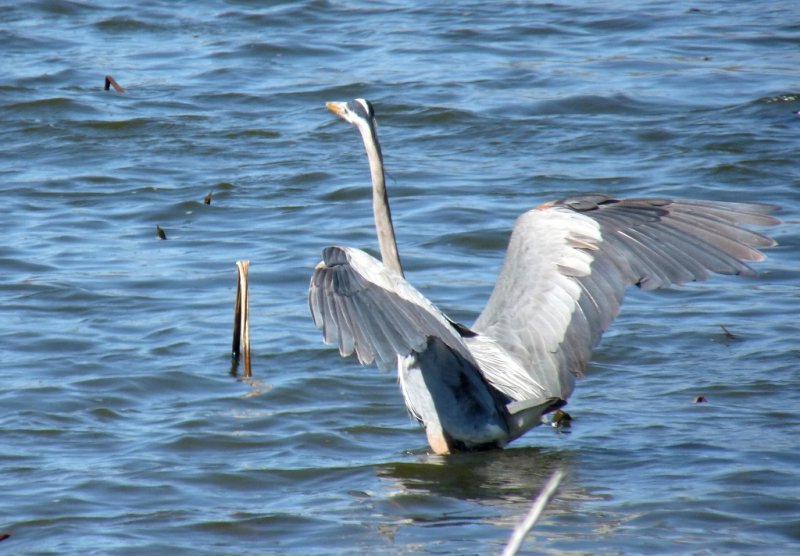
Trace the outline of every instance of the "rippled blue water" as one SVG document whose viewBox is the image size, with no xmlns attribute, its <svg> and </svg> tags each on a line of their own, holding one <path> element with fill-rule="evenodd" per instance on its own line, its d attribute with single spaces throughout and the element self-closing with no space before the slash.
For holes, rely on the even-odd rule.
<svg viewBox="0 0 800 556">
<path fill-rule="evenodd" d="M 42 0 L 0 6 L 0 196 L 2 201 L 0 307 L 0 534 L 0 552 L 11 554 L 177 554 L 498 553 L 549 473 L 563 467 L 568 477 L 525 544 L 527 553 L 790 554 L 800 551 L 800 391 L 798 335 L 800 60 L 800 11 L 792 2 L 602 2 L 596 3 L 464 2 L 433 6 L 426 2 L 228 1 L 127 3 Z M 428 455 L 424 433 L 406 415 L 394 376 L 340 358 L 311 325 L 304 295 L 321 249 L 331 243 L 375 249 L 365 157 L 357 133 L 325 110 L 324 101 L 371 98 L 378 112 L 399 241 L 410 280 L 454 318 L 471 323 L 491 290 L 514 218 L 523 210 L 554 197 L 585 191 L 768 202 L 782 206 L 783 225 L 769 231 L 779 242 L 754 280 L 723 278 L 659 293 L 632 292 L 568 407 L 575 421 L 569 434 L 541 426 L 504 451 L 439 457 Z M 230 336 L 238 259 L 250 259 L 254 379 L 231 376 Z M 112 74 L 126 92 L 103 91 L 104 75 Z"/>
</svg>

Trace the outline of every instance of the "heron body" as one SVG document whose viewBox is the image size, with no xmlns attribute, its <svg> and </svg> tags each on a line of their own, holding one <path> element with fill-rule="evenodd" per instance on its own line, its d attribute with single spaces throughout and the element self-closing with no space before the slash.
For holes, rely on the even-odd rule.
<svg viewBox="0 0 800 556">
<path fill-rule="evenodd" d="M 712 273 L 754 276 L 747 263 L 765 259 L 759 249 L 773 246 L 776 242 L 745 227 L 774 225 L 779 221 L 768 214 L 775 207 L 760 204 L 645 198 L 620 200 L 601 194 L 582 195 L 546 203 L 521 214 L 513 228 L 502 270 L 486 306 L 470 328 L 455 323 L 405 280 L 397 249 L 372 105 L 361 98 L 347 103 L 328 103 L 328 108 L 360 131 L 369 159 L 373 190 L 373 208 L 382 261 L 354 247 L 326 247 L 310 281 L 309 302 L 312 317 L 327 343 L 337 343 L 342 356 L 355 354 L 361 364 L 377 363 L 382 369 L 397 368 L 400 387 L 409 412 L 424 426 L 431 447 L 435 453 L 502 447 L 542 422 L 542 415 L 565 405 L 602 334 L 617 315 L 627 286 L 654 289 L 708 278 Z"/>
</svg>

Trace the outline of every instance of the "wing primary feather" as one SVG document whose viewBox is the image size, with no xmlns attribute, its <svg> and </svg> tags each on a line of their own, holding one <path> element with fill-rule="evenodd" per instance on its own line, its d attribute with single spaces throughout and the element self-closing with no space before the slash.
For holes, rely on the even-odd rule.
<svg viewBox="0 0 800 556">
<path fill-rule="evenodd" d="M 767 213 L 778 211 L 779 207 L 775 205 L 760 203 L 745 203 L 710 201 L 694 200 L 682 200 L 673 204 L 672 212 L 690 212 L 694 214 L 712 215 L 719 219 L 738 226 L 770 226 L 779 224 L 780 220 Z"/>
<path fill-rule="evenodd" d="M 740 260 L 759 261 L 764 259 L 764 254 L 750 246 L 750 241 L 743 241 L 733 237 L 744 235 L 736 232 L 736 228 L 725 223 L 684 217 L 680 215 L 673 215 L 669 221 L 670 226 L 699 238 L 723 252 Z M 758 234 L 752 233 L 752 235 L 758 237 Z M 738 228 L 740 233 L 744 229 Z"/>
<path fill-rule="evenodd" d="M 652 226 L 650 227 L 635 228 L 628 231 L 631 237 L 635 238 L 640 246 L 650 254 L 652 259 L 665 279 L 661 286 L 672 284 L 688 282 L 694 279 L 695 273 L 688 267 L 693 267 L 693 259 L 680 255 L 669 242 L 655 236 L 656 228 Z"/>
<path fill-rule="evenodd" d="M 776 246 L 775 240 L 757 232 L 742 226 L 743 222 L 731 219 L 726 219 L 721 217 L 715 213 L 711 213 L 712 218 L 708 218 L 708 215 L 704 213 L 699 216 L 693 211 L 681 209 L 674 210 L 669 220 L 680 219 L 692 223 L 697 223 L 702 226 L 710 228 L 730 239 L 751 247 L 761 247 L 766 248 Z M 773 221 L 772 217 L 768 217 Z"/>
<path fill-rule="evenodd" d="M 637 274 L 636 285 L 646 290 L 649 290 L 657 288 L 664 284 L 669 283 L 667 276 L 662 272 L 658 263 L 651 255 L 652 251 L 646 246 L 642 244 L 634 237 L 630 234 L 630 230 L 619 230 L 615 233 L 620 239 L 621 246 L 630 253 L 629 259 Z"/>
<path fill-rule="evenodd" d="M 746 264 L 699 237 L 689 235 L 680 227 L 668 225 L 663 225 L 659 232 L 670 237 L 670 241 L 681 242 L 681 251 L 692 258 L 707 271 L 703 278 L 707 278 L 710 272 L 721 274 L 740 274 L 751 275 L 755 273 Z"/>
<path fill-rule="evenodd" d="M 678 234 L 667 226 L 661 224 L 657 227 L 642 228 L 636 231 L 650 244 L 659 246 L 666 254 L 668 253 L 673 265 L 675 274 L 671 277 L 674 284 L 704 280 L 709 277 L 709 271 L 702 262 L 702 255 L 698 256 L 698 251 L 685 235 Z"/>
</svg>

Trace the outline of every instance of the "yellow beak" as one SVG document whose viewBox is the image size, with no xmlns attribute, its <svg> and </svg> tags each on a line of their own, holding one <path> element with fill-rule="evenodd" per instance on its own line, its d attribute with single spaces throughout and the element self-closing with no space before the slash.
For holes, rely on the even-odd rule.
<svg viewBox="0 0 800 556">
<path fill-rule="evenodd" d="M 344 113 L 345 109 L 345 102 L 334 102 L 330 101 L 326 103 L 326 107 L 331 111 L 341 117 Z"/>
</svg>

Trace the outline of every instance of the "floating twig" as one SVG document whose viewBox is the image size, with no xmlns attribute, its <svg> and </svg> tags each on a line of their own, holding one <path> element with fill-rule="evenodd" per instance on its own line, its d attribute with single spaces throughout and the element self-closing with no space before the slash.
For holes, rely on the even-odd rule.
<svg viewBox="0 0 800 556">
<path fill-rule="evenodd" d="M 248 284 L 248 274 L 250 262 L 246 260 L 236 262 L 238 274 L 238 283 L 234 315 L 234 323 L 232 349 L 232 355 L 237 364 L 242 354 L 244 355 L 244 377 L 249 379 L 252 375 L 251 366 L 249 324 L 249 307 Z"/>
<path fill-rule="evenodd" d="M 209 205 L 211 204 L 212 198 L 212 192 L 209 192 L 204 198 L 204 204 Z"/>
<path fill-rule="evenodd" d="M 738 338 L 737 337 L 737 336 L 729 331 L 724 325 L 719 325 L 723 332 L 726 338 L 733 340 Z"/>
<path fill-rule="evenodd" d="M 105 75 L 105 81 L 104 90 L 108 91 L 112 86 L 117 93 L 124 93 L 124 90 L 116 81 L 111 75 Z"/>
<path fill-rule="evenodd" d="M 515 529 L 510 540 L 501 556 L 512 556 L 516 555 L 525 537 L 535 524 L 549 501 L 553 496 L 561 481 L 564 475 L 564 471 L 558 468 L 552 475 L 543 487 L 525 518 Z"/>
<path fill-rule="evenodd" d="M 165 230 L 162 228 L 157 224 L 156 225 L 157 233 L 158 237 L 162 240 L 166 240 L 167 236 Z"/>
</svg>

